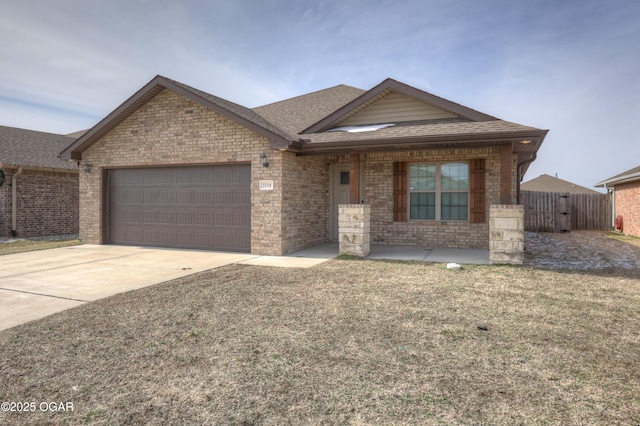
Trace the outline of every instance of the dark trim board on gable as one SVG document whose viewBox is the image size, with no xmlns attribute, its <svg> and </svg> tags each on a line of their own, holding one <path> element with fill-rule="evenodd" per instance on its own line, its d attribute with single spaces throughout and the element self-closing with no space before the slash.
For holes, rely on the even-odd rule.
<svg viewBox="0 0 640 426">
<path fill-rule="evenodd" d="M 301 132 L 303 134 L 316 133 L 327 129 L 334 123 L 338 121 L 349 112 L 379 95 L 387 90 L 391 90 L 417 100 L 462 117 L 475 121 L 483 121 L 496 120 L 496 118 L 479 112 L 472 109 L 439 97 L 397 81 L 393 79 L 388 78 L 373 88 L 328 116 Z"/>
<path fill-rule="evenodd" d="M 80 160 L 82 152 L 114 128 L 165 89 L 170 89 L 246 127 L 270 140 L 273 145 L 289 145 L 289 139 L 287 135 L 265 120 L 261 116 L 249 109 L 190 87 L 162 76 L 158 75 L 110 114 L 63 151 L 60 155 L 63 160 Z"/>
</svg>

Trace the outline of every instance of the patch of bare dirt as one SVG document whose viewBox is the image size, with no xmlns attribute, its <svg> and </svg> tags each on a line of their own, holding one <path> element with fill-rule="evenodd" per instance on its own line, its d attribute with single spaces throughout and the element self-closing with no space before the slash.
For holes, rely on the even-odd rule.
<svg viewBox="0 0 640 426">
<path fill-rule="evenodd" d="M 640 247 L 617 239 L 610 238 L 611 233 L 604 231 L 575 231 L 565 234 L 525 232 L 525 264 L 555 269 L 588 270 L 622 269 L 627 270 L 640 269 Z"/>
</svg>

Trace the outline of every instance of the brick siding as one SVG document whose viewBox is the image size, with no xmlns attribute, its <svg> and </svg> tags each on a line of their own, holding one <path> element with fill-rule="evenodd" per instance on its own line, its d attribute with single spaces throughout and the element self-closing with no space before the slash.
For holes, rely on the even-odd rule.
<svg viewBox="0 0 640 426">
<path fill-rule="evenodd" d="M 473 224 L 469 222 L 443 221 L 423 221 L 411 220 L 404 222 L 393 222 L 393 163 L 397 161 L 418 162 L 440 162 L 465 161 L 481 158 L 486 159 L 486 217 L 489 218 L 489 206 L 500 202 L 500 148 L 481 148 L 477 149 L 459 149 L 388 153 L 374 153 L 362 155 L 361 159 L 365 165 L 365 203 L 371 204 L 371 245 L 417 245 L 429 247 L 458 248 L 478 248 L 487 249 L 489 244 L 489 223 Z M 515 172 L 512 176 L 512 203 L 516 198 L 516 177 Z"/>
<path fill-rule="evenodd" d="M 22 173 L 17 179 L 17 205 L 16 229 L 18 237 L 27 237 L 78 234 L 79 197 L 78 190 L 78 173 L 74 171 L 70 172 L 23 169 Z M 4 169 L 6 179 L 0 190 L 0 237 L 10 237 L 12 228 L 12 177 L 18 169 Z"/>
<path fill-rule="evenodd" d="M 93 169 L 91 173 L 80 172 L 80 236 L 85 243 L 99 244 L 105 242 L 102 228 L 103 212 L 103 169 L 122 167 L 138 167 L 164 165 L 215 164 L 233 162 L 251 163 L 252 174 L 251 205 L 251 252 L 256 254 L 279 255 L 330 241 L 331 207 L 330 171 L 333 164 L 348 164 L 348 155 L 297 157 L 291 153 L 270 150 L 268 139 L 168 89 L 160 93 L 83 153 L 83 161 L 90 161 Z M 458 161 L 486 158 L 487 216 L 490 204 L 498 203 L 500 196 L 500 148 L 479 148 L 424 151 L 360 154 L 364 168 L 365 202 L 371 205 L 371 243 L 382 245 L 421 245 L 432 247 L 488 248 L 489 225 L 464 222 L 424 221 L 393 222 L 393 161 Z M 274 180 L 274 191 L 259 191 L 258 180 Z M 269 168 L 262 167 L 260 155 L 263 151 L 268 155 Z M 515 203 L 515 155 L 512 198 Z"/>
<path fill-rule="evenodd" d="M 0 238 L 11 236 L 11 177 L 13 173 L 13 169 L 3 169 L 5 174 L 5 180 L 2 186 L 0 186 Z"/>
<path fill-rule="evenodd" d="M 167 165 L 197 165 L 228 163 L 250 163 L 252 172 L 251 195 L 251 253 L 270 255 L 282 255 L 282 153 L 270 150 L 268 140 L 252 131 L 171 90 L 165 89 L 83 153 L 83 160 L 92 163 L 92 173 L 80 172 L 80 236 L 84 243 L 98 244 L 105 243 L 102 229 L 103 211 L 108 206 L 103 206 L 103 169 L 107 168 Z M 274 180 L 274 191 L 259 191 L 258 180 Z M 269 168 L 262 167 L 260 155 L 263 151 L 268 155 Z"/>
<path fill-rule="evenodd" d="M 640 181 L 633 182 L 615 185 L 615 205 L 616 215 L 623 215 L 623 233 L 639 237 L 640 237 Z"/>
<path fill-rule="evenodd" d="M 420 245 L 430 247 L 461 248 L 476 248 L 489 249 L 489 206 L 500 202 L 500 148 L 480 148 L 405 152 L 375 153 L 361 154 L 361 162 L 364 168 L 365 203 L 371 205 L 371 245 Z M 465 161 L 478 158 L 486 158 L 486 223 L 478 224 L 450 221 L 417 221 L 393 222 L 393 162 L 398 161 L 442 162 Z M 284 173 L 286 185 L 283 204 L 283 233 L 285 237 L 285 253 L 322 243 L 331 241 L 331 205 L 330 172 L 333 165 L 348 164 L 350 158 L 346 155 L 332 155 L 317 157 L 297 157 L 286 153 Z M 514 157 L 512 180 L 512 203 L 516 202 L 516 157 Z"/>
<path fill-rule="evenodd" d="M 329 217 L 329 168 L 324 159 L 316 157 L 297 157 L 291 153 L 284 153 L 283 180 L 285 184 L 283 191 L 283 211 L 282 215 L 284 246 L 284 254 L 327 242 L 327 232 Z"/>
</svg>

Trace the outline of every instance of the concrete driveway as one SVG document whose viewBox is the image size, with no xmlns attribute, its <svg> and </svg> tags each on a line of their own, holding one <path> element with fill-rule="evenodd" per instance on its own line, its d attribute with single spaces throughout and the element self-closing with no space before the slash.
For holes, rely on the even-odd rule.
<svg viewBox="0 0 640 426">
<path fill-rule="evenodd" d="M 82 245 L 55 249 L 0 256 L 0 330 L 44 317 L 97 299 L 163 282 L 199 272 L 239 262 L 249 262 L 261 256 L 235 253 L 100 245 Z"/>
</svg>

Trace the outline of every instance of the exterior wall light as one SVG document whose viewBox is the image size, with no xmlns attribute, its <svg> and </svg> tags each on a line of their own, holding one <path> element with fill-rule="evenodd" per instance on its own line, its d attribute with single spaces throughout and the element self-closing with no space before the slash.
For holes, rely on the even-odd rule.
<svg viewBox="0 0 640 426">
<path fill-rule="evenodd" d="M 521 143 L 526 145 L 531 143 L 533 141 L 529 140 L 522 140 Z"/>
<path fill-rule="evenodd" d="M 264 167 L 268 167 L 270 162 L 266 161 L 267 156 L 264 152 L 260 154 L 260 156 L 261 162 Z"/>
<path fill-rule="evenodd" d="M 85 173 L 90 173 L 91 171 L 91 163 L 87 162 L 83 162 L 82 165 L 83 169 Z"/>
</svg>

